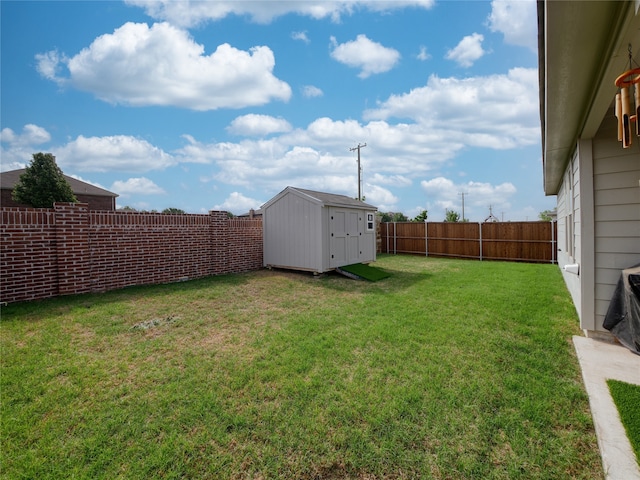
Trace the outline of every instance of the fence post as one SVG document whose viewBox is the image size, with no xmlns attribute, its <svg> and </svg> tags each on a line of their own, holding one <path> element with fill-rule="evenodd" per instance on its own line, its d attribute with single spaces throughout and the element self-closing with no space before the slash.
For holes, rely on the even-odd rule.
<svg viewBox="0 0 640 480">
<path fill-rule="evenodd" d="M 428 257 L 428 224 L 426 218 L 424 222 L 425 230 L 425 256 Z"/>
<path fill-rule="evenodd" d="M 482 261 L 483 259 L 483 252 L 482 233 L 482 224 L 483 223 L 479 222 L 479 260 Z"/>
<path fill-rule="evenodd" d="M 551 235 L 551 262 L 552 264 L 556 263 L 555 260 L 555 254 L 557 249 L 554 246 L 555 242 L 554 233 L 554 224 L 553 220 L 550 221 Z"/>
<path fill-rule="evenodd" d="M 397 226 L 396 222 L 393 222 L 394 226 L 394 255 L 398 254 L 397 253 Z"/>
<path fill-rule="evenodd" d="M 229 249 L 229 219 L 226 212 L 222 211 L 217 211 L 211 210 L 209 213 L 211 244 L 211 255 L 212 261 L 210 267 L 211 274 L 214 275 L 229 273 L 229 261 L 228 257 Z"/>
<path fill-rule="evenodd" d="M 389 227 L 389 223 L 387 222 L 385 223 L 386 229 L 386 253 L 389 254 L 389 231 L 388 233 Z"/>
<path fill-rule="evenodd" d="M 91 291 L 91 263 L 89 241 L 89 209 L 87 203 L 60 203 L 56 202 L 53 206 L 55 213 L 55 230 L 58 277 L 58 295 L 85 293 Z"/>
</svg>

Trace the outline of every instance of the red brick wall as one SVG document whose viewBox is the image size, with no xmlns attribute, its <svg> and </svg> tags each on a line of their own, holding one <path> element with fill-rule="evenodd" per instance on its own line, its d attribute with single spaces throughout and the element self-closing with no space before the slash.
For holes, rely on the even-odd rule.
<svg viewBox="0 0 640 480">
<path fill-rule="evenodd" d="M 230 219 L 228 222 L 229 226 L 228 245 L 228 267 L 231 272 L 239 272 L 251 270 L 261 267 L 263 264 L 263 235 L 262 222 L 261 217 L 256 219 Z"/>
<path fill-rule="evenodd" d="M 51 209 L 11 208 L 1 208 L 0 213 L 0 301 L 28 300 L 55 296 L 58 291 L 58 272 L 55 221 L 55 212 Z"/>
<path fill-rule="evenodd" d="M 58 203 L 51 209 L 1 208 L 0 247 L 2 273 L 0 279 L 0 302 L 10 302 L 49 297 L 57 295 L 106 291 L 133 285 L 167 283 L 213 275 L 259 269 L 262 265 L 262 219 L 244 220 L 228 219 L 226 212 L 212 212 L 208 215 L 173 215 L 146 213 L 89 210 L 87 204 Z"/>
</svg>

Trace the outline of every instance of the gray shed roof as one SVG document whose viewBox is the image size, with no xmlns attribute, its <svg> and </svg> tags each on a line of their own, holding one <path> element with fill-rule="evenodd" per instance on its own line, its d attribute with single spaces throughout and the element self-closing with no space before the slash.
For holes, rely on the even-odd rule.
<svg viewBox="0 0 640 480">
<path fill-rule="evenodd" d="M 117 194 L 76 179 L 70 176 L 64 175 L 74 194 L 78 194 L 98 196 L 117 197 Z M 25 169 L 19 169 L 0 173 L 0 189 L 13 189 L 19 180 L 20 176 L 25 172 Z"/>
<path fill-rule="evenodd" d="M 266 203 L 262 207 L 263 210 L 283 196 L 288 193 L 293 193 L 307 198 L 314 202 L 323 206 L 333 206 L 342 207 L 361 208 L 373 210 L 377 210 L 377 207 L 347 196 L 331 193 L 321 192 L 288 186 L 281 192 Z"/>
</svg>

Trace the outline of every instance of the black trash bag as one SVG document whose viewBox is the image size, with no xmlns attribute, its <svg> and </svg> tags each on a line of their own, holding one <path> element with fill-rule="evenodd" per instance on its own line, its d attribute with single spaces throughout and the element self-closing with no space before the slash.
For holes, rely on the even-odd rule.
<svg viewBox="0 0 640 480">
<path fill-rule="evenodd" d="M 635 353 L 640 355 L 640 264 L 623 270 L 609 305 L 608 310 L 603 322 L 603 327 L 611 332 L 620 342 L 623 345 Z"/>
</svg>

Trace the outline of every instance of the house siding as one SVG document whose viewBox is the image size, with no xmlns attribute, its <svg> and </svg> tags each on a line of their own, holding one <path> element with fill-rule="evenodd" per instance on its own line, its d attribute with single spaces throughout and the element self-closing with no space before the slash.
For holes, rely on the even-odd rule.
<svg viewBox="0 0 640 480">
<path fill-rule="evenodd" d="M 579 190 L 580 206 L 579 225 L 575 226 L 579 229 L 579 236 L 575 236 L 579 251 L 579 263 L 580 267 L 579 278 L 581 303 L 579 308 L 580 312 L 581 327 L 585 330 L 595 330 L 594 321 L 594 257 L 592 253 L 594 249 L 594 229 L 593 174 L 593 144 L 591 139 L 580 139 L 577 144 L 577 162 L 579 166 L 579 179 L 575 188 Z"/>
<path fill-rule="evenodd" d="M 574 154 L 565 171 L 562 184 L 558 194 L 557 206 L 558 220 L 558 264 L 561 269 L 567 287 L 569 291 L 582 323 L 582 301 L 580 275 L 567 272 L 564 267 L 570 264 L 581 263 L 582 250 L 579 244 L 580 212 L 580 174 L 578 148 Z"/>
<path fill-rule="evenodd" d="M 558 263 L 561 268 L 568 262 L 566 247 L 567 241 L 566 237 L 567 233 L 566 221 L 567 223 L 567 211 L 566 190 L 565 183 L 563 182 L 558 192 L 557 197 L 557 253 Z"/>
<path fill-rule="evenodd" d="M 595 265 L 595 284 L 594 288 L 595 308 L 594 322 L 596 330 L 604 330 L 602 324 L 622 270 L 640 262 L 640 139 L 634 136 L 632 148 L 623 149 L 617 139 L 617 129 L 616 120 L 611 111 L 603 121 L 593 143 L 594 170 L 593 175 L 595 231 L 594 249 Z"/>
<path fill-rule="evenodd" d="M 609 304 L 622 270 L 640 262 L 640 148 L 640 139 L 634 138 L 634 145 L 629 149 L 623 149 L 617 139 L 616 120 L 612 112 L 604 118 L 595 138 L 577 141 L 575 152 L 567 166 L 557 197 L 558 227 L 558 263 L 579 315 L 581 329 L 594 332 L 607 332 L 602 326 Z M 563 267 L 575 263 L 580 265 L 579 275 L 568 273 Z"/>
</svg>

